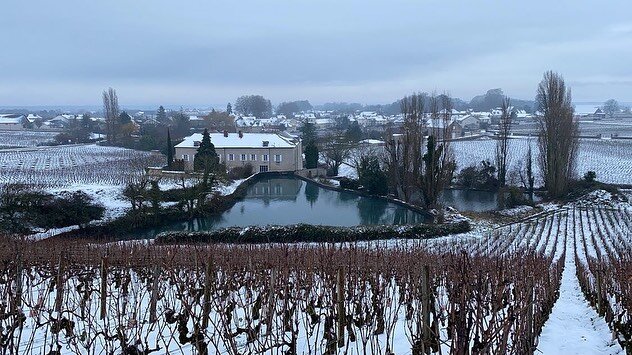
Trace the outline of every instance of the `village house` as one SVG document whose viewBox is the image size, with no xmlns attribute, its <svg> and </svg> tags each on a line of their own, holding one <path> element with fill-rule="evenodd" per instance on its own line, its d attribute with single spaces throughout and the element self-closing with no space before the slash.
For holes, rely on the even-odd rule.
<svg viewBox="0 0 632 355">
<path fill-rule="evenodd" d="M 226 132 L 220 133 L 210 133 L 210 137 L 221 162 L 225 164 L 228 170 L 248 164 L 252 165 L 255 172 L 277 171 L 282 172 L 291 172 L 303 169 L 302 148 L 300 140 L 280 134 L 274 133 L 230 133 Z M 201 143 L 203 134 L 197 133 L 187 137 L 180 143 L 175 146 L 175 157 L 184 161 L 185 171 L 192 171 L 195 155 Z"/>
<path fill-rule="evenodd" d="M 0 130 L 22 130 L 26 122 L 26 116 L 19 114 L 0 114 Z"/>
</svg>

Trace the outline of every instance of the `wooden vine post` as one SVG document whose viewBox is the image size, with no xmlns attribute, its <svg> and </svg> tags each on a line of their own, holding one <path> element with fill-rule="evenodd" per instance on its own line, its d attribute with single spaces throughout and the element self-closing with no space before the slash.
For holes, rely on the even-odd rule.
<svg viewBox="0 0 632 355">
<path fill-rule="evenodd" d="M 431 354 L 430 339 L 430 331 L 431 327 L 430 314 L 430 273 L 428 265 L 424 265 L 423 269 L 422 278 L 422 352 L 425 354 Z"/>
<path fill-rule="evenodd" d="M 276 270 L 271 268 L 270 273 L 270 281 L 268 299 L 268 305 L 267 320 L 266 335 L 272 334 L 273 322 L 274 312 L 276 307 L 275 302 L 274 295 L 275 297 Z"/>
<path fill-rule="evenodd" d="M 209 258 L 206 264 L 205 273 L 204 298 L 203 310 L 202 319 L 202 329 L 204 332 L 208 328 L 209 318 L 211 303 L 211 289 L 214 278 L 214 275 L 212 259 Z"/>
<path fill-rule="evenodd" d="M 100 290 L 100 319 L 103 320 L 106 318 L 107 296 L 107 276 L 108 278 L 107 271 L 108 263 L 107 256 L 102 258 L 101 262 L 100 275 L 101 279 Z"/>
<path fill-rule="evenodd" d="M 340 348 L 344 347 L 345 343 L 345 324 L 346 318 L 344 300 L 344 267 L 339 267 L 337 275 L 337 283 L 336 292 L 337 310 L 338 322 L 337 337 L 338 347 Z"/>
<path fill-rule="evenodd" d="M 61 311 L 63 300 L 64 284 L 64 280 L 63 276 L 64 268 L 63 258 L 60 253 L 58 265 L 58 272 L 56 280 L 56 289 L 57 291 L 55 299 L 55 311 L 57 314 L 58 319 L 61 319 Z"/>
<path fill-rule="evenodd" d="M 157 309 L 158 291 L 160 283 L 159 284 L 160 272 L 160 267 L 156 264 L 153 269 L 153 279 L 151 295 L 150 301 L 149 316 L 149 320 L 153 325 L 157 320 Z"/>
<path fill-rule="evenodd" d="M 16 287 L 15 294 L 15 298 L 13 304 L 13 311 L 16 312 L 21 309 L 22 301 L 23 283 L 22 276 L 23 270 L 22 259 L 22 255 L 21 251 L 18 251 L 16 261 L 16 274 L 15 283 Z"/>
</svg>

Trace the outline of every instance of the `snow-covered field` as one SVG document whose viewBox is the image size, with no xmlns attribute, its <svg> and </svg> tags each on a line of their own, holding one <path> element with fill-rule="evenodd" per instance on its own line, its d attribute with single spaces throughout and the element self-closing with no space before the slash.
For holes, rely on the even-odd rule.
<svg viewBox="0 0 632 355">
<path fill-rule="evenodd" d="M 109 147 L 92 144 L 80 145 L 47 147 L 13 150 L 0 150 L 0 183 L 25 183 L 44 188 L 55 188 L 72 186 L 77 184 L 90 185 L 122 185 L 143 175 L 145 167 L 159 165 L 164 162 L 164 157 L 160 154 L 113 147 Z"/>
<path fill-rule="evenodd" d="M 53 141 L 58 132 L 49 132 L 27 131 L 0 131 L 0 149 L 26 147 L 34 147 Z"/>
<path fill-rule="evenodd" d="M 578 158 L 577 174 L 581 176 L 588 171 L 596 171 L 598 181 L 609 183 L 632 184 L 632 140 L 588 139 L 580 139 L 580 148 Z M 496 141 L 492 139 L 482 139 L 478 140 L 467 140 L 451 142 L 453 147 L 459 170 L 472 165 L 478 164 L 485 159 L 494 162 Z M 527 152 L 530 144 L 532 150 L 534 171 L 538 171 L 538 150 L 536 138 L 512 138 L 509 145 L 510 157 L 510 171 L 520 163 L 525 166 Z M 535 184 L 541 184 L 541 180 L 538 176 Z"/>
</svg>

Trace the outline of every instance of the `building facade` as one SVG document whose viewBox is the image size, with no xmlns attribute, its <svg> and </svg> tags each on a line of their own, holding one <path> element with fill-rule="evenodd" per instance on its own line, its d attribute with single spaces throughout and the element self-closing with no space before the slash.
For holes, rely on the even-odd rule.
<svg viewBox="0 0 632 355">
<path fill-rule="evenodd" d="M 220 161 L 225 164 L 228 170 L 250 164 L 255 172 L 265 172 L 269 171 L 290 172 L 303 169 L 302 147 L 300 140 L 273 133 L 225 133 L 211 133 L 210 137 Z M 194 158 L 202 139 L 202 134 L 197 133 L 185 138 L 184 141 L 175 146 L 175 158 L 184 161 L 185 171 L 193 171 Z"/>
</svg>

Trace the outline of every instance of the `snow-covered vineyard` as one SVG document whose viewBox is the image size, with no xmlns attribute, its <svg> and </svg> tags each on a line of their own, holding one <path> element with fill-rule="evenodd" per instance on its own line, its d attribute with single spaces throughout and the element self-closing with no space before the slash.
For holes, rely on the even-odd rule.
<svg viewBox="0 0 632 355">
<path fill-rule="evenodd" d="M 557 354 L 624 354 L 623 346 L 631 346 L 632 253 L 632 211 L 627 205 L 603 208 L 593 205 L 567 205 L 485 233 L 475 233 L 432 241 L 362 243 L 355 245 L 176 246 L 139 243 L 124 243 L 101 246 L 67 242 L 27 244 L 5 242 L 0 251 L 2 278 L 0 294 L 4 307 L 0 312 L 1 353 L 22 354 L 108 354 L 112 353 L 229 354 L 261 353 L 276 354 L 392 354 L 450 353 Z"/>
<path fill-rule="evenodd" d="M 590 139 L 581 139 L 576 172 L 581 176 L 588 171 L 596 171 L 598 180 L 606 183 L 625 184 L 632 184 L 632 140 Z M 456 141 L 452 143 L 459 170 L 469 166 L 479 164 L 484 160 L 488 160 L 493 163 L 495 158 L 496 140 L 472 140 Z M 520 164 L 524 167 L 526 163 L 526 157 L 529 145 L 531 145 L 534 168 L 538 163 L 538 154 L 537 139 L 524 137 L 509 140 L 510 162 L 509 172 Z M 536 185 L 542 184 L 541 179 L 538 175 Z"/>
<path fill-rule="evenodd" d="M 54 141 L 54 138 L 59 132 L 49 132 L 27 131 L 2 131 L 0 134 L 0 149 L 15 148 L 34 147 Z"/>
<path fill-rule="evenodd" d="M 148 166 L 159 165 L 164 162 L 164 157 L 160 154 L 90 144 L 86 145 L 63 146 L 10 150 L 0 150 L 0 184 L 11 183 L 26 183 L 43 188 L 67 187 L 78 184 L 89 185 L 121 185 L 144 174 L 144 169 Z"/>
</svg>

